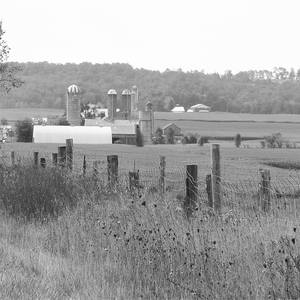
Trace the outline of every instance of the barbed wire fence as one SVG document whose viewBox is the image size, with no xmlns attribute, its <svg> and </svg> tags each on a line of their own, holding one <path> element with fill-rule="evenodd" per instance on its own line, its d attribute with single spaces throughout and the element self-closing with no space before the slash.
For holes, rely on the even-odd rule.
<svg viewBox="0 0 300 300">
<path fill-rule="evenodd" d="M 163 196 L 171 193 L 192 211 L 197 207 L 204 205 L 216 213 L 228 211 L 254 212 L 258 211 L 267 212 L 286 211 L 296 214 L 299 209 L 300 191 L 300 172 L 293 170 L 281 172 L 270 172 L 270 169 L 257 169 L 256 165 L 243 167 L 243 162 L 220 161 L 220 149 L 218 144 L 212 144 L 211 159 L 200 164 L 196 161 L 182 161 L 180 166 L 168 166 L 164 157 L 160 157 L 160 161 L 149 168 L 140 168 L 137 161 L 132 161 L 132 168 L 128 169 L 128 159 L 125 154 L 102 156 L 95 154 L 84 155 L 79 152 L 73 151 L 73 142 L 67 141 L 65 146 L 58 147 L 58 153 L 50 153 L 46 151 L 22 153 L 22 156 L 14 152 L 2 152 L 0 158 L 1 165 L 15 165 L 32 164 L 39 168 L 61 167 L 74 176 L 79 176 L 92 178 L 116 192 L 127 191 L 140 195 L 150 193 L 159 193 Z M 121 163 L 127 161 L 127 168 Z"/>
</svg>

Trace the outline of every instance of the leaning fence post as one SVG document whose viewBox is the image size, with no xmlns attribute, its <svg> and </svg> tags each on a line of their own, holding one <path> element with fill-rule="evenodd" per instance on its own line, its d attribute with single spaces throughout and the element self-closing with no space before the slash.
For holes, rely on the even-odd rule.
<svg viewBox="0 0 300 300">
<path fill-rule="evenodd" d="M 34 152 L 34 166 L 37 167 L 38 166 L 39 156 L 39 152 Z"/>
<path fill-rule="evenodd" d="M 71 170 L 73 169 L 73 139 L 66 139 L 66 164 L 68 169 Z"/>
<path fill-rule="evenodd" d="M 13 167 L 15 164 L 15 152 L 13 151 L 11 151 L 11 163 Z"/>
<path fill-rule="evenodd" d="M 61 167 L 65 167 L 66 161 L 66 146 L 62 146 L 58 147 L 58 158 L 59 166 Z"/>
<path fill-rule="evenodd" d="M 165 193 L 165 177 L 166 161 L 165 156 L 160 156 L 160 174 L 159 183 L 160 193 L 163 194 Z"/>
<path fill-rule="evenodd" d="M 260 170 L 261 176 L 261 187 L 262 203 L 261 203 L 263 211 L 267 212 L 268 211 L 270 210 L 271 204 L 271 194 L 270 190 L 271 186 L 271 181 L 270 170 L 264 169 L 266 170 Z"/>
<path fill-rule="evenodd" d="M 86 163 L 86 157 L 84 154 L 83 161 L 83 176 L 87 175 L 86 174 L 86 166 L 87 168 Z"/>
<path fill-rule="evenodd" d="M 186 191 L 185 206 L 187 210 L 187 215 L 190 216 L 197 203 L 198 189 L 198 166 L 196 165 L 187 165 L 186 168 Z"/>
<path fill-rule="evenodd" d="M 112 184 L 114 184 L 117 182 L 118 178 L 118 156 L 116 155 L 109 155 L 108 157 L 107 155 L 108 171 L 108 182 Z"/>
<path fill-rule="evenodd" d="M 206 190 L 208 198 L 208 206 L 212 208 L 213 208 L 212 190 L 211 181 L 211 174 L 207 174 L 209 175 L 206 175 Z"/>
<path fill-rule="evenodd" d="M 212 167 L 211 178 L 212 194 L 213 206 L 215 211 L 220 213 L 221 211 L 221 178 L 220 157 L 220 145 L 218 144 L 212 144 L 211 151 L 211 163 Z"/>
<path fill-rule="evenodd" d="M 57 166 L 58 157 L 57 153 L 52 153 L 52 162 L 53 166 Z"/>
<path fill-rule="evenodd" d="M 44 158 L 40 158 L 40 165 L 42 168 L 46 168 L 46 159 Z"/>
<path fill-rule="evenodd" d="M 139 171 L 129 171 L 129 188 L 130 192 L 133 192 L 135 189 L 140 187 L 139 182 Z"/>
</svg>

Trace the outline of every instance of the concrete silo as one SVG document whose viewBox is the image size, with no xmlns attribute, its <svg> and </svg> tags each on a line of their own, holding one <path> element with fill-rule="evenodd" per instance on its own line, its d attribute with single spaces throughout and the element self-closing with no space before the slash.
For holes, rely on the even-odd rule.
<svg viewBox="0 0 300 300">
<path fill-rule="evenodd" d="M 138 103 L 139 99 L 138 88 L 135 86 L 133 86 L 131 92 L 131 118 L 133 119 L 137 119 L 138 117 Z"/>
<path fill-rule="evenodd" d="M 112 89 L 110 89 L 107 94 L 108 96 L 108 118 L 113 121 L 114 120 L 117 118 L 117 94 L 116 90 Z"/>
<path fill-rule="evenodd" d="M 81 124 L 81 118 L 80 114 L 81 108 L 81 91 L 79 87 L 77 85 L 73 84 L 74 85 L 69 86 L 67 90 L 67 96 L 66 115 L 67 121 L 73 126 L 80 126 Z"/>
<path fill-rule="evenodd" d="M 153 116 L 152 103 L 149 101 L 148 101 L 145 108 L 145 111 L 139 111 L 139 123 L 142 134 L 144 139 L 144 143 L 146 144 L 150 144 L 152 143 L 153 129 Z"/>
<path fill-rule="evenodd" d="M 127 89 L 124 89 L 122 93 L 120 109 L 121 117 L 123 119 L 129 120 L 131 117 L 131 91 Z"/>
</svg>

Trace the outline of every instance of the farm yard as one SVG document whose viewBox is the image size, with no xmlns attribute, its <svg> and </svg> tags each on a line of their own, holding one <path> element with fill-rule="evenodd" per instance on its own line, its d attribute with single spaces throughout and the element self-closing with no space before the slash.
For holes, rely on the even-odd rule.
<svg viewBox="0 0 300 300">
<path fill-rule="evenodd" d="M 70 172 L 52 165 L 52 153 L 57 153 L 59 144 L 9 143 L 1 144 L 0 201 L 1 215 L 0 226 L 0 298 L 45 299 L 120 299 L 296 299 L 300 297 L 299 241 L 300 223 L 299 219 L 300 179 L 299 149 L 262 149 L 257 141 L 242 141 L 242 148 L 236 148 L 233 141 L 220 141 L 221 157 L 221 187 L 222 210 L 220 214 L 210 207 L 206 180 L 212 169 L 210 144 L 147 145 L 143 147 L 117 144 L 109 145 L 74 145 L 73 160 L 73 170 Z M 197 188 L 197 204 L 191 216 L 187 217 L 186 208 L 186 165 L 198 165 Z M 217 128 L 222 128 L 224 136 L 234 136 L 237 132 L 236 127 L 245 125 L 245 130 L 250 131 L 250 126 L 263 124 L 259 122 L 206 122 Z M 271 203 L 270 211 L 262 210 L 263 197 L 260 193 L 263 184 L 260 169 L 269 169 L 271 177 L 268 193 Z M 118 155 L 118 186 L 111 187 L 108 183 L 107 155 Z M 159 191 L 160 156 L 166 157 L 165 178 L 166 191 L 162 195 Z M 129 171 L 139 170 L 140 185 L 136 191 L 128 190 Z M 34 152 L 46 160 L 46 168 L 33 166 Z M 206 121 L 185 121 L 196 132 L 196 125 L 204 125 Z M 296 123 L 275 123 L 279 126 L 300 126 Z M 211 130 L 211 136 L 222 136 L 222 132 Z M 86 173 L 83 177 L 84 156 L 86 164 Z M 262 136 L 266 135 L 265 129 L 261 128 Z M 11 157 L 12 150 L 14 154 L 14 166 Z M 254 131 L 247 136 L 256 136 Z M 224 123 L 229 125 L 223 130 Z"/>
</svg>

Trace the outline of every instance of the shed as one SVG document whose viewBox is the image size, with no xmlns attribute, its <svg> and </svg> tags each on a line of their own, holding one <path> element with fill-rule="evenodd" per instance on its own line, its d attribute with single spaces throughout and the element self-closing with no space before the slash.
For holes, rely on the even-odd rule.
<svg viewBox="0 0 300 300">
<path fill-rule="evenodd" d="M 185 112 L 185 110 L 183 106 L 178 106 L 178 105 L 172 109 L 171 112 L 177 113 L 181 113 Z"/>
<path fill-rule="evenodd" d="M 95 126 L 91 127 L 79 126 L 45 126 L 35 125 L 33 129 L 33 143 L 65 143 L 65 140 L 71 138 L 73 139 L 74 144 L 112 144 L 112 132 L 110 127 L 101 127 Z"/>
<path fill-rule="evenodd" d="M 173 129 L 174 131 L 174 135 L 176 136 L 180 136 L 182 135 L 181 130 L 180 126 L 179 128 L 175 123 L 169 123 L 162 127 L 163 135 L 166 135 L 168 131 L 168 130 Z"/>
</svg>

